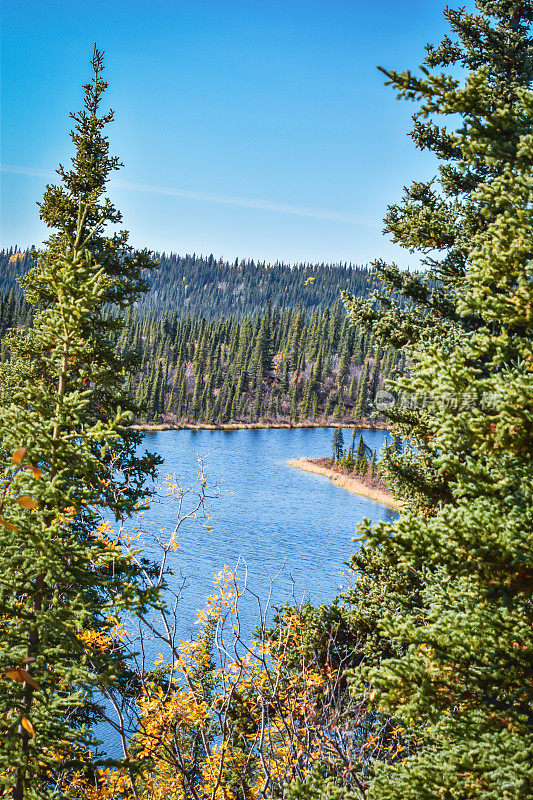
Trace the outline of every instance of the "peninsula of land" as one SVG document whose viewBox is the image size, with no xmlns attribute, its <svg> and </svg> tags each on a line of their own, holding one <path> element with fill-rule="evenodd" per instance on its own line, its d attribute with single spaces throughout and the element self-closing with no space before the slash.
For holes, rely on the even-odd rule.
<svg viewBox="0 0 533 800">
<path fill-rule="evenodd" d="M 316 474 L 322 475 L 329 478 L 331 482 L 354 493 L 383 504 L 395 510 L 401 510 L 402 504 L 386 488 L 374 485 L 369 479 L 354 475 L 347 474 L 345 470 L 324 465 L 325 459 L 309 459 L 304 457 L 288 460 L 288 465 Z"/>
</svg>

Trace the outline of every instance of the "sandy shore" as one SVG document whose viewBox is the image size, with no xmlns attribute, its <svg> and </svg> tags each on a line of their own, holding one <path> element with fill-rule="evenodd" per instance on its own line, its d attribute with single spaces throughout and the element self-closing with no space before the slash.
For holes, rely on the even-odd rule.
<svg viewBox="0 0 533 800">
<path fill-rule="evenodd" d="M 134 424 L 130 427 L 137 430 L 153 432 L 171 430 L 229 430 L 252 429 L 280 429 L 303 428 L 351 428 L 377 430 L 388 430 L 390 426 L 382 423 L 371 423 L 364 420 L 359 421 L 336 423 L 329 423 L 321 422 L 313 423 L 309 422 L 291 423 L 286 422 L 264 423 L 244 423 L 234 422 L 215 424 L 184 424 L 162 423 L 156 424 L 144 423 Z"/>
<path fill-rule="evenodd" d="M 356 479 L 339 473 L 331 469 L 316 464 L 310 460 L 304 457 L 296 459 L 292 459 L 287 462 L 291 466 L 296 467 L 312 473 L 319 474 L 328 477 L 334 484 L 342 487 L 353 493 L 366 497 L 396 510 L 400 510 L 402 504 L 393 497 L 391 493 L 383 489 L 369 487 L 361 481 Z"/>
</svg>

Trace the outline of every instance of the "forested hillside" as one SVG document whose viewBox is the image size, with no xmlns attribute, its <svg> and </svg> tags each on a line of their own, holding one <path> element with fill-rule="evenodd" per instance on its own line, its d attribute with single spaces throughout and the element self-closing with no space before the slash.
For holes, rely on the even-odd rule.
<svg viewBox="0 0 533 800">
<path fill-rule="evenodd" d="M 13 289 L 7 294 L 0 294 L 0 340 L 10 328 L 25 327 L 29 327 L 32 314 L 31 307 L 20 293 Z M 3 352 L 3 345 L 0 344 L 0 349 L 1 347 Z"/>
<path fill-rule="evenodd" d="M 177 311 L 163 317 L 131 313 L 119 340 L 120 350 L 133 349 L 141 361 L 141 370 L 129 383 L 129 391 L 141 408 L 140 419 L 144 421 L 162 421 L 183 423 L 274 422 L 280 421 L 359 420 L 373 412 L 372 401 L 383 380 L 393 372 L 403 369 L 403 359 L 397 351 L 377 344 L 375 339 L 352 326 L 338 299 L 332 309 L 306 314 L 301 308 L 284 310 L 268 307 L 264 313 L 238 319 L 223 317 L 211 321 L 200 315 L 181 316 Z"/>
<path fill-rule="evenodd" d="M 143 307 L 154 310 L 182 308 L 191 313 L 198 313 L 215 318 L 222 315 L 244 315 L 266 310 L 269 303 L 282 309 L 301 307 L 305 310 L 322 310 L 333 305 L 339 296 L 339 288 L 361 295 L 368 295 L 379 284 L 370 268 L 347 264 L 300 264 L 292 266 L 284 263 L 257 263 L 252 260 L 237 260 L 231 263 L 213 257 L 168 255 L 155 253 L 159 265 L 150 278 L 150 291 L 141 301 Z"/>
<path fill-rule="evenodd" d="M 152 271 L 145 271 L 144 276 L 149 281 L 149 292 L 137 302 L 142 308 L 155 313 L 178 309 L 183 313 L 198 314 L 212 318 L 223 316 L 243 316 L 266 310 L 269 303 L 281 309 L 302 307 L 306 311 L 322 310 L 333 305 L 338 298 L 340 289 L 362 297 L 369 296 L 381 283 L 370 268 L 348 264 L 300 264 L 296 265 L 257 263 L 252 260 L 237 260 L 231 263 L 220 259 L 191 255 L 180 256 L 175 254 L 155 253 L 154 258 L 158 266 Z M 34 262 L 29 250 L 22 251 L 9 249 L 0 251 L 0 292 L 9 293 L 14 286 L 18 288 L 17 278 L 25 273 Z"/>
<path fill-rule="evenodd" d="M 341 303 L 338 299 L 333 307 L 307 314 L 302 308 L 281 310 L 269 305 L 265 312 L 241 317 L 220 317 L 213 319 L 207 315 L 168 312 L 162 316 L 137 308 L 131 312 L 116 344 L 123 355 L 133 357 L 138 369 L 128 376 L 127 390 L 137 409 L 135 421 L 144 423 L 199 424 L 206 423 L 349 422 L 369 418 L 379 421 L 372 400 L 386 378 L 403 371 L 406 359 L 395 348 L 379 345 L 372 335 L 358 330 L 350 322 Z M 0 295 L 0 338 L 11 328 L 29 328 L 32 316 L 30 306 L 13 288 L 8 295 Z M 0 345 L 0 360 L 11 361 L 10 337 L 5 337 Z"/>
<path fill-rule="evenodd" d="M 0 250 L 0 292 L 8 295 L 13 288 L 17 295 L 21 295 L 21 290 L 17 279 L 27 272 L 34 262 L 29 249 L 22 251 L 18 247 L 5 249 Z"/>
<path fill-rule="evenodd" d="M 385 346 L 377 346 L 375 339 L 351 326 L 339 298 L 339 286 L 352 288 L 354 295 L 363 299 L 378 285 L 372 270 L 346 265 L 265 265 L 250 261 L 231 264 L 209 258 L 156 254 L 157 269 L 143 271 L 151 288 L 130 313 L 118 343 L 121 353 L 133 352 L 138 361 L 138 372 L 129 377 L 127 389 L 137 408 L 136 422 L 154 423 L 192 424 L 354 421 L 375 415 L 372 400 L 386 377 L 405 363 L 398 353 Z M 34 264 L 30 251 L 4 251 L 0 252 L 1 282 L 4 292 L 0 297 L 0 337 L 9 327 L 28 326 L 30 318 L 29 306 L 23 299 L 16 280 Z M 2 344 L 2 359 L 11 357 L 7 343 Z"/>
</svg>

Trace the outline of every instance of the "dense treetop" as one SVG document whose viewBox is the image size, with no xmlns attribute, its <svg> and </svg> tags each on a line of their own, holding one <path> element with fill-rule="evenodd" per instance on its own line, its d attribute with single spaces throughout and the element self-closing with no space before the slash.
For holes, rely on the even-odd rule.
<svg viewBox="0 0 533 800">
<path fill-rule="evenodd" d="M 290 265 L 282 263 L 270 264 L 248 260 L 229 262 L 211 256 L 184 255 L 155 253 L 154 258 L 158 265 L 157 270 L 145 271 L 144 275 L 149 285 L 149 293 L 138 301 L 141 307 L 152 312 L 179 309 L 186 313 L 215 317 L 223 315 L 239 316 L 266 310 L 269 303 L 282 309 L 295 308 L 301 305 L 303 310 L 323 309 L 333 305 L 338 298 L 340 289 L 367 298 L 380 283 L 371 268 L 349 264 L 304 264 Z M 0 250 L 0 292 L 9 293 L 19 277 L 27 271 L 33 262 L 30 251 Z"/>
<path fill-rule="evenodd" d="M 403 369 L 406 362 L 398 351 L 380 344 L 351 325 L 339 300 L 333 307 L 307 315 L 301 308 L 282 310 L 268 306 L 265 312 L 236 319 L 225 317 L 211 319 L 198 315 L 182 316 L 178 311 L 161 316 L 136 312 L 129 315 L 118 342 L 121 351 L 131 350 L 141 365 L 138 373 L 129 379 L 128 387 L 139 408 L 137 418 L 145 422 L 194 423 L 318 422 L 360 420 L 375 414 L 373 401 L 384 380 Z"/>
</svg>

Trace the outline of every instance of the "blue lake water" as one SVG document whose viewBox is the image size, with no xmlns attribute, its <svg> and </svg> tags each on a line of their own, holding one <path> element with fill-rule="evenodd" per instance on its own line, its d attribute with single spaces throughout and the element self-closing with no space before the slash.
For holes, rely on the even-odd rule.
<svg viewBox="0 0 533 800">
<path fill-rule="evenodd" d="M 160 455 L 164 461 L 159 470 L 161 487 L 165 489 L 164 475 L 175 475 L 177 485 L 184 488 L 196 479 L 200 457 L 209 484 L 221 482 L 220 497 L 206 502 L 212 531 L 205 530 L 206 521 L 192 520 L 179 529 L 179 549 L 171 553 L 168 564 L 174 572 L 168 582 L 174 590 L 181 589 L 177 618 L 177 639 L 188 639 L 197 632 L 196 611 L 204 606 L 205 599 L 213 590 L 212 577 L 226 565 L 236 571 L 242 584 L 246 572 L 247 588 L 260 597 L 263 611 L 269 592 L 272 588 L 269 618 L 275 605 L 307 599 L 316 604 L 332 601 L 345 579 L 339 574 L 357 545 L 353 541 L 357 523 L 366 518 L 374 521 L 395 519 L 397 514 L 383 505 L 351 493 L 331 483 L 327 478 L 290 467 L 286 461 L 300 456 L 319 457 L 331 455 L 332 429 L 306 428 L 225 431 L 165 431 L 145 434 L 143 448 Z M 148 539 L 163 528 L 166 536 L 176 522 L 176 504 L 165 502 L 163 493 L 161 500 L 156 499 L 141 520 Z M 257 599 L 245 591 L 240 603 L 243 634 L 249 635 L 259 621 Z M 96 729 L 108 755 L 120 756 L 118 737 L 103 724 Z M 166 650 L 159 641 L 150 638 L 145 642 L 146 668 L 151 669 L 158 652 Z M 385 441 L 385 431 L 365 431 L 362 436 L 370 448 L 379 450 Z M 344 429 L 345 445 L 351 443 L 351 429 Z"/>
<path fill-rule="evenodd" d="M 308 599 L 316 604 L 333 599 L 342 581 L 339 572 L 353 551 L 356 524 L 366 517 L 374 521 L 395 519 L 396 513 L 382 505 L 334 485 L 326 478 L 287 465 L 288 460 L 299 456 L 318 457 L 331 455 L 332 429 L 309 428 L 224 431 L 165 431 L 145 434 L 144 445 L 149 451 L 156 452 L 164 459 L 159 476 L 169 473 L 176 476 L 178 485 L 184 487 L 193 481 L 197 472 L 198 458 L 202 458 L 208 482 L 221 481 L 221 497 L 207 502 L 212 532 L 194 523 L 181 528 L 179 536 L 180 549 L 172 555 L 170 564 L 174 572 L 173 585 L 186 581 L 180 603 L 181 637 L 194 632 L 195 611 L 202 606 L 211 586 L 212 575 L 226 565 L 243 575 L 246 567 L 248 585 L 263 596 L 270 588 L 270 577 L 279 574 L 274 585 L 273 602 Z M 146 516 L 147 527 L 172 526 L 175 512 L 171 504 L 154 504 Z M 362 435 L 370 448 L 380 451 L 386 432 L 364 430 Z M 346 446 L 351 440 L 351 429 L 344 429 Z"/>
</svg>

